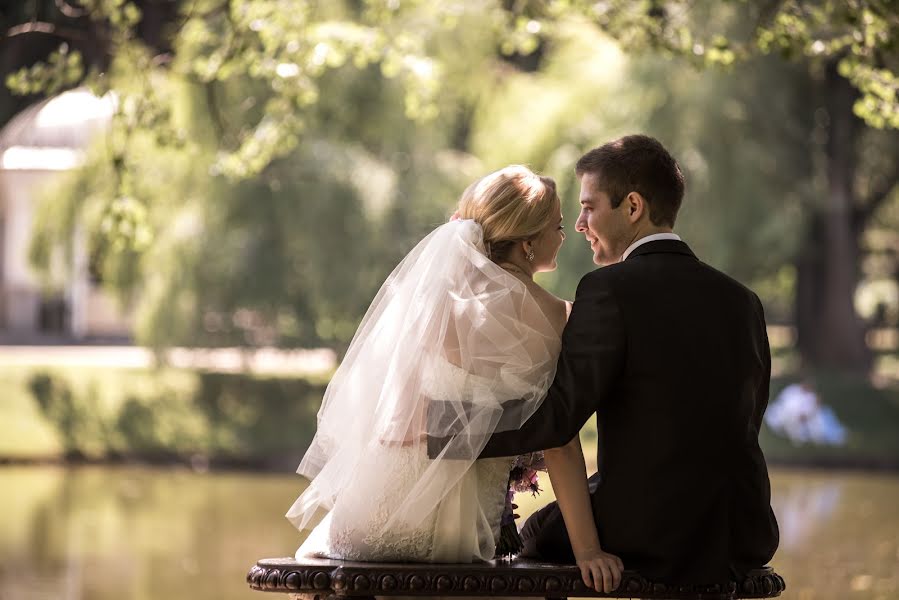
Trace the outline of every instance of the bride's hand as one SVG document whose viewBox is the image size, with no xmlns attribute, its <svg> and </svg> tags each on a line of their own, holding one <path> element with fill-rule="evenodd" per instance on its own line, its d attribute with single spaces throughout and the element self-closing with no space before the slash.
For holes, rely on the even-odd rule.
<svg viewBox="0 0 899 600">
<path fill-rule="evenodd" d="M 621 577 L 624 567 L 620 558 L 599 549 L 576 557 L 576 562 L 581 572 L 582 580 L 586 586 L 599 592 L 609 593 L 617 589 L 621 581 Z"/>
</svg>

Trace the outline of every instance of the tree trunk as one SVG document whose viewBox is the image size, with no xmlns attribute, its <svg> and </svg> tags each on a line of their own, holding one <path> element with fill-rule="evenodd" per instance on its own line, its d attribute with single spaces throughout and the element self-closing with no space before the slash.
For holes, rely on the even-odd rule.
<svg viewBox="0 0 899 600">
<path fill-rule="evenodd" d="M 859 277 L 860 250 L 858 236 L 853 226 L 855 199 L 854 183 L 858 122 L 851 109 L 857 93 L 845 79 L 839 76 L 834 62 L 828 67 L 825 89 L 830 122 L 826 147 L 827 193 L 821 204 L 817 205 L 809 223 L 797 263 L 796 319 L 799 350 L 804 362 L 810 367 L 831 368 L 865 373 L 871 367 L 871 354 L 865 343 L 865 328 L 854 308 L 854 296 Z"/>
</svg>

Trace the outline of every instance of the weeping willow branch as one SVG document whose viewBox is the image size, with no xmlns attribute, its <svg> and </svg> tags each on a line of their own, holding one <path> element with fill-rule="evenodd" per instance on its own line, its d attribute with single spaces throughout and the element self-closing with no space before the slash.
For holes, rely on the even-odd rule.
<svg viewBox="0 0 899 600">
<path fill-rule="evenodd" d="M 82 31 L 75 29 L 59 26 L 51 23 L 38 21 L 34 21 L 14 26 L 6 31 L 4 38 L 5 39 L 27 34 L 45 34 L 72 40 L 85 42 L 89 40 L 88 36 Z"/>
</svg>

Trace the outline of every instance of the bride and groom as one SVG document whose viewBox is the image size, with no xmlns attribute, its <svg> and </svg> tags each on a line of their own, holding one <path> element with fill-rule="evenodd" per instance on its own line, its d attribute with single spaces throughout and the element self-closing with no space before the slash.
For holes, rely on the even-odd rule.
<svg viewBox="0 0 899 600">
<path fill-rule="evenodd" d="M 423 239 L 388 277 L 361 323 L 346 356 L 329 385 L 319 414 L 317 434 L 298 469 L 311 483 L 286 515 L 299 528 L 313 530 L 296 555 L 373 561 L 468 562 L 494 558 L 512 465 L 518 455 L 542 450 L 557 499 L 531 516 L 521 530 L 524 557 L 579 565 L 586 586 L 607 591 L 617 588 L 623 567 L 654 581 L 679 585 L 733 582 L 768 562 L 778 545 L 778 529 L 770 504 L 770 483 L 757 437 L 768 398 L 770 358 L 762 306 L 755 293 L 700 261 L 672 230 L 684 191 L 683 175 L 671 155 L 654 138 L 632 134 L 589 151 L 577 162 L 581 209 L 574 228 L 588 240 L 598 269 L 582 277 L 573 305 L 557 298 L 533 282 L 534 273 L 553 270 L 565 233 L 555 182 L 520 166 L 507 167 L 475 182 L 463 193 L 453 218 Z M 588 479 L 578 432 L 595 412 L 598 426 L 598 472 Z"/>
</svg>

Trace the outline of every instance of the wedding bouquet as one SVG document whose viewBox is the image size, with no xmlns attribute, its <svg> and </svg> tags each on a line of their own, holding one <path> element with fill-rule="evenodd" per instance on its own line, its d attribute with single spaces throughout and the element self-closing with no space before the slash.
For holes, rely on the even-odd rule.
<svg viewBox="0 0 899 600">
<path fill-rule="evenodd" d="M 534 497 L 541 492 L 538 481 L 538 471 L 547 471 L 544 459 L 544 453 L 540 451 L 521 455 L 516 458 L 511 468 L 504 510 L 501 520 L 500 534 L 495 556 L 499 558 L 511 557 L 521 552 L 523 545 L 515 521 L 517 515 L 513 512 L 516 507 L 513 503 L 515 494 L 519 492 L 530 492 Z"/>
</svg>

